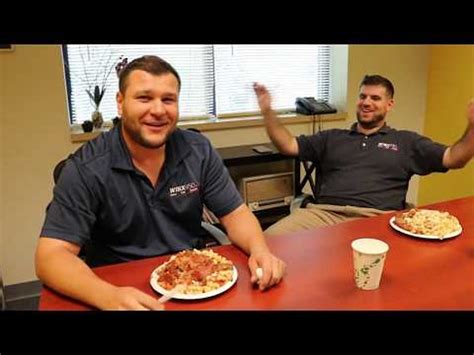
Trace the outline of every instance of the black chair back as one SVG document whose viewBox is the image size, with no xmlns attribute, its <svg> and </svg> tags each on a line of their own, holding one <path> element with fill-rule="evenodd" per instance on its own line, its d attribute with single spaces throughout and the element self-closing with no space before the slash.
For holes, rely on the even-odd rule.
<svg viewBox="0 0 474 355">
<path fill-rule="evenodd" d="M 308 195 L 304 198 L 302 203 L 300 207 L 305 207 L 309 203 L 315 203 L 319 195 L 320 187 L 320 173 L 318 169 L 316 169 L 316 163 L 309 161 L 305 161 L 295 158 L 294 169 L 294 174 L 295 198 L 302 196 L 304 194 L 303 190 L 306 184 L 309 184 L 311 189 L 312 195 Z M 304 172 L 303 176 L 301 176 L 301 169 L 303 166 Z"/>
</svg>

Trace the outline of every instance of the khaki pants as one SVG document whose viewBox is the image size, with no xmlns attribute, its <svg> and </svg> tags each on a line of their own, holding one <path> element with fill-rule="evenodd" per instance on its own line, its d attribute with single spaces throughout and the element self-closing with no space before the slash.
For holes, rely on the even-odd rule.
<svg viewBox="0 0 474 355">
<path fill-rule="evenodd" d="M 288 216 L 277 222 L 265 230 L 264 234 L 268 236 L 273 235 L 285 234 L 303 230 L 313 229 L 322 226 L 332 225 L 360 218 L 380 215 L 392 211 L 385 211 L 369 208 L 350 206 L 343 206 L 323 204 L 313 204 L 309 203 L 306 208 L 299 208 L 294 211 Z"/>
</svg>

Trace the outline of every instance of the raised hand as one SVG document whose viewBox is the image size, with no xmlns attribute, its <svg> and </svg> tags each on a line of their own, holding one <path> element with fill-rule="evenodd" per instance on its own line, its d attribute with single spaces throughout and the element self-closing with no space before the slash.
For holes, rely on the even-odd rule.
<svg viewBox="0 0 474 355">
<path fill-rule="evenodd" d="M 265 86 L 258 83 L 254 83 L 253 86 L 254 90 L 256 94 L 259 106 L 263 114 L 271 110 L 271 96 L 269 92 Z"/>
</svg>

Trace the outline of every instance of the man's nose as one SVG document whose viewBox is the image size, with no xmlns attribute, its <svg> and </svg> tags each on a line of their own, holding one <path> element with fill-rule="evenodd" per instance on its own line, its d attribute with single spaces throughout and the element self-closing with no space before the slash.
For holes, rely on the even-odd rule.
<svg viewBox="0 0 474 355">
<path fill-rule="evenodd" d="M 370 104 L 371 103 L 369 98 L 365 98 L 361 100 L 362 105 L 365 106 L 369 106 Z"/>
<path fill-rule="evenodd" d="M 152 114 L 159 115 L 163 114 L 165 111 L 164 105 L 162 101 L 160 100 L 154 100 L 152 104 L 151 110 L 150 110 Z"/>
</svg>

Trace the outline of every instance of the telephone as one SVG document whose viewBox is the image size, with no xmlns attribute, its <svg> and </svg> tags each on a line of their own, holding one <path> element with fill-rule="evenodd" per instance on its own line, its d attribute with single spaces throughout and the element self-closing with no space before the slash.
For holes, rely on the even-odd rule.
<svg viewBox="0 0 474 355">
<path fill-rule="evenodd" d="M 327 103 L 322 101 L 318 101 L 313 97 L 298 97 L 295 102 L 296 106 L 296 112 L 305 115 L 313 115 L 324 114 L 335 113 L 338 111 L 334 107 Z"/>
</svg>

